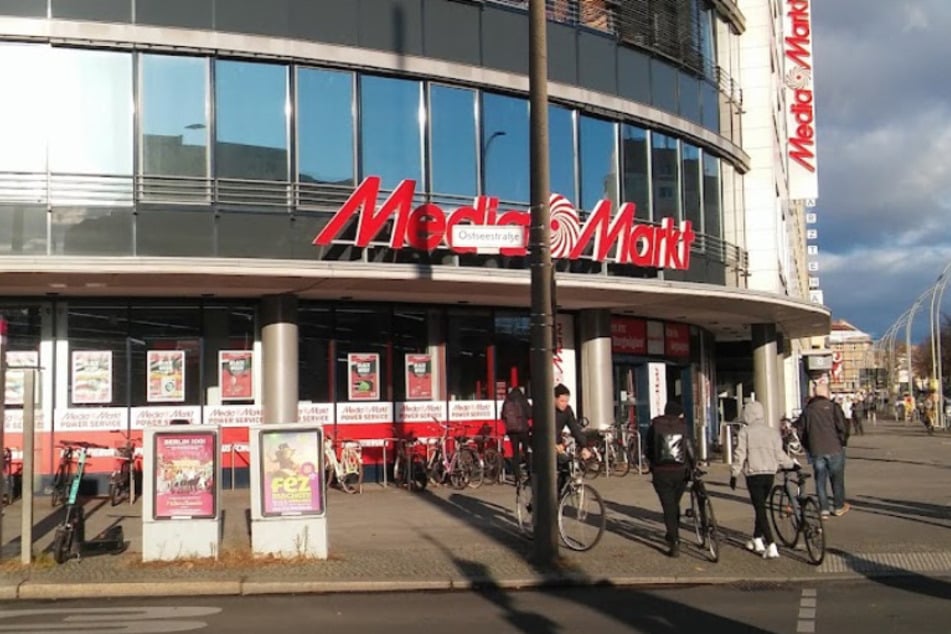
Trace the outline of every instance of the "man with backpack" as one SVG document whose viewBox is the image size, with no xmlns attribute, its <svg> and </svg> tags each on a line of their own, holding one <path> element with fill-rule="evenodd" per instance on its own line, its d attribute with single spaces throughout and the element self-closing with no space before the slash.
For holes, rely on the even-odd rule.
<svg viewBox="0 0 951 634">
<path fill-rule="evenodd" d="M 522 480 L 521 463 L 525 462 L 526 468 L 530 470 L 530 463 L 527 452 L 530 445 L 530 421 L 532 414 L 532 407 L 521 388 L 513 387 L 508 393 L 502 405 L 501 411 L 506 433 L 509 438 L 512 448 L 512 468 L 516 484 Z"/>
<path fill-rule="evenodd" d="M 666 531 L 665 537 L 669 548 L 668 553 L 669 557 L 679 557 L 680 503 L 690 476 L 696 465 L 695 454 L 691 437 L 685 420 L 683 407 L 679 402 L 672 400 L 666 403 L 663 415 L 653 419 L 648 430 L 646 447 L 652 475 L 652 483 L 662 507 Z"/>
</svg>

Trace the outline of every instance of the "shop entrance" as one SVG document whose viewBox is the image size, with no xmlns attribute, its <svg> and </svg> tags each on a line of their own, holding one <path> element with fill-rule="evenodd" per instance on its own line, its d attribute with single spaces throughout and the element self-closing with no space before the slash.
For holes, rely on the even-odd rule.
<svg viewBox="0 0 951 634">
<path fill-rule="evenodd" d="M 651 396 L 654 392 L 658 392 L 654 415 L 663 414 L 663 407 L 669 399 L 678 399 L 684 407 L 688 425 L 692 425 L 692 402 L 691 379 L 689 366 L 682 366 L 661 362 L 648 362 L 648 360 L 615 360 L 613 366 L 615 422 L 636 426 L 643 432 L 648 428 L 652 417 Z M 658 385 L 652 385 L 650 365 L 663 365 L 655 379 Z"/>
</svg>

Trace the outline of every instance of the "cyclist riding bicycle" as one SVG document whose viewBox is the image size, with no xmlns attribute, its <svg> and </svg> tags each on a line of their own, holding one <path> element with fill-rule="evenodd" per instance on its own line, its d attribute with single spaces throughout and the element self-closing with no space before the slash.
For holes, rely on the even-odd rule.
<svg viewBox="0 0 951 634">
<path fill-rule="evenodd" d="M 555 406 L 555 429 L 560 434 L 566 427 L 579 449 L 580 457 L 584 460 L 590 459 L 591 453 L 586 446 L 587 440 L 585 434 L 574 413 L 569 403 L 570 391 L 565 385 L 559 384 L 554 388 Z M 557 491 L 561 492 L 570 473 L 570 460 L 565 443 L 556 443 L 558 473 L 557 482 Z"/>
</svg>

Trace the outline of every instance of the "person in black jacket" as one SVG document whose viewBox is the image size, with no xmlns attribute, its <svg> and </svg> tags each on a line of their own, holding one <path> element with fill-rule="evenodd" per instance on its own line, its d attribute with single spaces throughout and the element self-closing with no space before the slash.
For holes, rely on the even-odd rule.
<svg viewBox="0 0 951 634">
<path fill-rule="evenodd" d="M 680 500 L 685 492 L 687 482 L 696 464 L 692 440 L 683 415 L 683 407 L 679 402 L 672 400 L 665 405 L 664 414 L 653 419 L 647 432 L 646 453 L 651 469 L 653 486 L 662 506 L 666 531 L 665 537 L 669 547 L 668 553 L 670 557 L 679 557 Z"/>
<path fill-rule="evenodd" d="M 574 439 L 580 456 L 584 461 L 590 458 L 590 450 L 586 447 L 587 441 L 585 434 L 574 413 L 569 403 L 570 395 L 570 390 L 561 383 L 554 387 L 555 407 L 555 425 L 556 439 L 566 427 Z M 562 442 L 556 444 L 558 472 L 557 491 L 559 495 L 565 483 L 568 473 L 568 468 L 570 459 Z"/>
<path fill-rule="evenodd" d="M 521 388 L 513 387 L 508 393 L 502 405 L 501 411 L 506 433 L 511 443 L 512 449 L 512 468 L 516 484 L 522 480 L 521 467 L 523 460 L 529 473 L 531 466 L 528 457 L 527 451 L 530 446 L 530 428 L 529 424 L 532 414 L 531 405 Z"/>
<path fill-rule="evenodd" d="M 840 516 L 848 512 L 850 506 L 845 500 L 845 467 L 846 459 L 845 450 L 849 436 L 848 425 L 842 408 L 829 398 L 828 384 L 820 383 L 815 386 L 815 395 L 808 402 L 795 424 L 814 469 L 817 494 L 822 518 L 827 518 L 831 515 Z M 831 479 L 834 507 L 830 508 L 827 486 Z"/>
</svg>

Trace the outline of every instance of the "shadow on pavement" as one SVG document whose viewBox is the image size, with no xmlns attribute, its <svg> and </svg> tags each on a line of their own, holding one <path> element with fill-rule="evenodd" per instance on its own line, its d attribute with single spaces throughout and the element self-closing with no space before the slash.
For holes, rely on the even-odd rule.
<svg viewBox="0 0 951 634">
<path fill-rule="evenodd" d="M 951 583 L 942 579 L 928 576 L 901 568 L 884 564 L 838 550 L 829 551 L 842 557 L 849 569 L 863 574 L 869 581 L 892 588 L 941 599 L 951 600 Z"/>
<path fill-rule="evenodd" d="M 928 467 L 940 469 L 951 469 L 951 465 L 939 464 L 931 462 L 914 461 L 897 459 L 870 457 L 858 456 L 854 456 L 850 454 L 848 458 L 849 461 L 859 461 L 878 462 L 899 464 L 917 466 Z M 867 450 L 869 448 L 862 448 L 863 450 Z"/>
<path fill-rule="evenodd" d="M 951 529 L 951 516 L 947 506 L 933 504 L 860 495 L 853 498 L 851 504 L 854 509 L 864 512 L 876 514 L 928 525 Z M 930 520 L 946 520 L 944 522 Z"/>
</svg>

